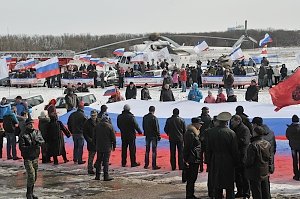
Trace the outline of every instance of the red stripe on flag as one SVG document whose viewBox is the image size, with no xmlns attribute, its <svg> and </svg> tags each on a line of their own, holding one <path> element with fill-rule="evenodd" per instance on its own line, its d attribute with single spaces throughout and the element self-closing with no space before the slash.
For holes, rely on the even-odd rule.
<svg viewBox="0 0 300 199">
<path fill-rule="evenodd" d="M 52 70 L 42 73 L 37 73 L 36 76 L 37 79 L 45 78 L 60 74 L 60 69 L 58 68 L 53 70 Z"/>
</svg>

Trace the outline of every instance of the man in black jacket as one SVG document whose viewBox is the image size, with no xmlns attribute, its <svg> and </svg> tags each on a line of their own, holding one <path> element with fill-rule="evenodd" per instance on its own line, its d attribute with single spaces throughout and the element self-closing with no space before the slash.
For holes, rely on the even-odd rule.
<svg viewBox="0 0 300 199">
<path fill-rule="evenodd" d="M 131 99 L 136 99 L 137 94 L 137 90 L 136 87 L 133 82 L 129 82 L 131 83 L 128 85 L 126 89 L 125 96 L 126 100 Z"/>
<path fill-rule="evenodd" d="M 143 119 L 143 125 L 144 135 L 146 138 L 146 147 L 145 160 L 145 164 L 144 168 L 148 170 L 149 162 L 150 145 L 152 142 L 152 169 L 155 170 L 162 168 L 158 166 L 157 166 L 156 162 L 157 152 L 157 144 L 159 140 L 160 142 L 161 136 L 160 138 L 160 133 L 158 120 L 154 114 L 155 110 L 155 108 L 154 106 L 150 106 L 149 109 L 149 113 L 144 116 Z"/>
<path fill-rule="evenodd" d="M 93 140 L 96 147 L 97 153 L 97 160 L 95 165 L 96 169 L 96 175 L 95 180 L 100 180 L 101 165 L 103 165 L 104 181 L 109 181 L 113 179 L 114 178 L 110 177 L 108 173 L 109 161 L 111 151 L 114 151 L 116 147 L 116 139 L 115 132 L 107 117 L 102 117 L 101 122 L 97 124 L 97 125 L 94 130 L 94 138 Z"/>
<path fill-rule="evenodd" d="M 245 96 L 245 100 L 248 101 L 253 101 L 258 102 L 258 96 L 259 88 L 257 86 L 256 80 L 254 79 L 250 81 L 252 82 L 251 83 L 249 87 L 247 88 Z"/>
<path fill-rule="evenodd" d="M 298 159 L 300 152 L 300 129 L 299 118 L 297 115 L 293 115 L 292 118 L 292 124 L 290 125 L 288 125 L 288 127 L 286 131 L 286 136 L 289 141 L 289 145 L 290 145 L 292 153 L 293 165 L 293 170 L 294 174 L 293 179 L 299 181 L 300 173 L 298 165 L 300 165 L 300 159 Z"/>
<path fill-rule="evenodd" d="M 244 109 L 243 106 L 237 106 L 236 109 L 236 115 L 239 115 L 241 118 L 243 123 L 247 126 L 250 131 L 251 135 L 252 133 L 252 127 L 253 129 L 251 122 L 249 120 L 248 115 L 244 113 Z"/>
<path fill-rule="evenodd" d="M 87 119 L 85 115 L 83 110 L 84 106 L 84 103 L 80 101 L 77 111 L 74 112 L 69 116 L 67 124 L 69 129 L 72 134 L 73 140 L 74 141 L 73 158 L 74 163 L 83 164 L 86 162 L 82 160 L 82 159 L 84 143 L 83 129 L 83 125 L 84 123 Z"/>
<path fill-rule="evenodd" d="M 274 162 L 274 158 L 276 151 L 276 147 L 277 147 L 274 133 L 267 125 L 263 124 L 263 119 L 260 117 L 255 117 L 252 119 L 253 129 L 258 126 L 259 126 L 263 127 L 264 131 L 264 135 L 263 133 L 262 138 L 268 141 L 271 145 L 271 158 L 272 162 L 270 170 L 270 173 L 273 174 L 274 172 L 275 167 Z"/>
<path fill-rule="evenodd" d="M 246 197 L 249 198 L 250 196 L 250 186 L 245 174 L 245 160 L 246 156 L 247 148 L 250 143 L 250 130 L 243 124 L 242 119 L 239 115 L 234 115 L 231 120 L 231 123 L 232 129 L 236 134 L 238 141 L 239 156 L 238 161 L 239 162 L 238 166 L 235 170 L 235 180 L 237 189 L 237 193 L 235 195 L 236 198 L 242 197 Z"/>
<path fill-rule="evenodd" d="M 95 172 L 93 170 L 93 163 L 96 152 L 96 148 L 93 141 L 95 127 L 99 124 L 100 120 L 97 118 L 97 114 L 98 114 L 96 110 L 92 110 L 90 114 L 91 117 L 87 120 L 85 122 L 83 126 L 83 135 L 87 143 L 88 157 L 88 174 L 95 174 Z"/>
<path fill-rule="evenodd" d="M 198 198 L 194 196 L 194 188 L 198 175 L 199 165 L 201 161 L 201 148 L 200 131 L 199 131 L 203 123 L 199 117 L 195 118 L 191 118 L 193 119 L 191 120 L 192 124 L 188 126 L 187 125 L 187 130 L 185 134 L 184 135 L 184 145 L 183 154 L 184 162 L 186 165 L 186 178 L 187 182 L 186 187 L 186 198 L 189 199 L 194 199 Z"/>
<path fill-rule="evenodd" d="M 40 152 L 40 147 L 44 142 L 44 141 L 39 131 L 34 129 L 33 126 L 34 121 L 31 118 L 27 119 L 25 123 L 26 127 L 25 132 L 20 135 L 19 140 L 19 146 L 21 153 L 22 156 L 24 160 L 24 165 L 26 170 L 27 176 L 27 190 L 26 195 L 27 199 L 37 199 L 37 198 L 33 193 L 34 185 L 37 178 L 38 164 L 38 159 Z"/>
<path fill-rule="evenodd" d="M 169 136 L 170 148 L 170 161 L 172 169 L 173 170 L 177 169 L 176 168 L 176 148 L 177 146 L 178 156 L 178 165 L 180 170 L 184 169 L 183 168 L 183 137 L 186 131 L 185 121 L 180 117 L 179 116 L 179 109 L 175 108 L 174 110 L 173 108 L 173 115 L 169 118 L 167 120 L 164 129 L 165 133 Z"/>
<path fill-rule="evenodd" d="M 147 82 L 146 84 L 145 82 L 145 85 L 143 89 L 141 91 L 141 100 L 148 100 L 152 99 L 150 95 L 150 93 L 148 87 L 149 87 Z"/>
<path fill-rule="evenodd" d="M 201 115 L 198 117 L 200 117 L 203 124 L 200 129 L 201 147 L 202 147 L 201 154 L 200 171 L 201 172 L 203 172 L 203 166 L 204 154 L 206 149 L 205 148 L 206 144 L 205 146 L 206 137 L 207 129 L 209 129 L 210 128 L 212 124 L 212 120 L 209 114 L 209 109 L 208 107 L 204 107 L 203 106 Z"/>
<path fill-rule="evenodd" d="M 141 164 L 136 162 L 136 142 L 135 144 L 136 138 L 136 130 L 139 134 L 143 134 L 139 127 L 136 121 L 134 116 L 130 111 L 130 107 L 127 103 L 126 105 L 124 105 L 122 113 L 117 117 L 117 125 L 121 132 L 122 148 L 122 167 L 125 167 L 127 162 L 127 147 L 129 146 L 131 165 L 131 167 L 135 167 L 140 165 Z"/>
<path fill-rule="evenodd" d="M 165 84 L 162 89 L 161 92 L 160 97 L 160 101 L 164 102 L 169 101 L 175 101 L 175 100 L 172 90 L 171 91 L 170 86 L 169 84 Z"/>
<path fill-rule="evenodd" d="M 263 139 L 262 135 L 264 135 L 265 131 L 263 127 L 258 126 L 253 129 L 253 136 L 251 139 L 251 143 L 248 148 L 246 158 L 245 164 L 246 168 L 246 175 L 249 180 L 253 199 L 271 199 L 270 190 L 269 178 L 270 172 L 270 168 L 272 163 L 271 156 L 271 146 L 269 142 Z"/>
</svg>

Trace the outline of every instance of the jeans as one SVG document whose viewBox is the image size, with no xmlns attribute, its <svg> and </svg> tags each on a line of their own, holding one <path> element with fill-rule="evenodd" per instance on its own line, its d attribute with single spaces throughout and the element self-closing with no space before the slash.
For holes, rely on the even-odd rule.
<svg viewBox="0 0 300 199">
<path fill-rule="evenodd" d="M 157 147 L 158 139 L 155 137 L 146 137 L 146 145 L 145 162 L 145 166 L 148 167 L 149 163 L 149 159 L 150 147 L 151 142 L 152 144 L 152 166 L 154 169 L 157 165 L 156 164 L 157 151 Z"/>
<path fill-rule="evenodd" d="M 0 158 L 2 158 L 2 154 L 3 144 L 3 135 L 0 135 Z"/>
<path fill-rule="evenodd" d="M 126 165 L 127 161 L 127 149 L 129 145 L 130 156 L 131 164 L 131 165 L 135 165 L 136 163 L 136 146 L 135 139 L 131 139 L 127 140 L 128 139 L 122 139 L 122 166 L 125 165 Z"/>
<path fill-rule="evenodd" d="M 178 156 L 178 165 L 180 170 L 184 169 L 183 168 L 183 143 L 182 141 L 178 141 L 176 142 L 170 141 L 170 161 L 172 169 L 173 170 L 177 169 L 176 168 L 176 148 L 177 146 Z"/>
<path fill-rule="evenodd" d="M 11 157 L 15 158 L 17 157 L 16 146 L 16 137 L 14 133 L 6 133 L 7 143 L 7 158 L 11 158 Z M 12 150 L 12 154 L 11 156 L 11 152 Z"/>
<path fill-rule="evenodd" d="M 293 167 L 294 176 L 299 177 L 300 177 L 299 169 L 300 167 L 300 160 L 299 156 L 300 152 L 299 150 L 292 150 Z"/>
<path fill-rule="evenodd" d="M 266 180 L 258 181 L 250 181 L 250 185 L 253 199 L 269 199 L 271 198 L 269 186 L 269 179 L 264 179 Z"/>
<path fill-rule="evenodd" d="M 229 88 L 225 88 L 227 97 L 229 96 L 229 93 L 234 89 L 231 87 L 227 87 Z"/>
<path fill-rule="evenodd" d="M 186 92 L 186 81 L 181 81 L 181 84 L 182 92 Z"/>
<path fill-rule="evenodd" d="M 258 79 L 259 87 L 263 89 L 264 87 L 264 79 Z"/>
<path fill-rule="evenodd" d="M 82 134 L 74 134 L 72 135 L 74 143 L 73 156 L 73 160 L 80 162 L 82 162 L 83 149 L 84 145 L 84 138 Z"/>
<path fill-rule="evenodd" d="M 273 85 L 272 79 L 268 79 L 268 86 L 271 87 L 272 87 L 272 83 Z"/>
</svg>

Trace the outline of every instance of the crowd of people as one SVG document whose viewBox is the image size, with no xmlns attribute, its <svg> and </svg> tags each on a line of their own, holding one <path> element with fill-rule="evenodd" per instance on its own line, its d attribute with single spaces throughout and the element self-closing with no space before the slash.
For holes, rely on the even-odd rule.
<svg viewBox="0 0 300 199">
<path fill-rule="evenodd" d="M 203 107 L 200 116 L 196 116 L 191 119 L 191 124 L 187 125 L 180 115 L 179 109 L 175 108 L 171 117 L 167 119 L 163 129 L 169 138 L 170 148 L 170 163 L 172 171 L 177 169 L 182 170 L 182 181 L 186 183 L 186 198 L 196 198 L 194 187 L 199 172 L 203 172 L 205 163 L 208 174 L 208 195 L 212 198 L 223 198 L 223 189 L 226 189 L 226 198 L 249 198 L 251 193 L 253 198 L 270 198 L 270 184 L 269 177 L 274 171 L 274 158 L 276 151 L 276 143 L 274 133 L 263 121 L 262 117 L 255 117 L 250 121 L 242 106 L 237 106 L 235 116 L 227 112 L 221 112 L 218 116 L 210 117 L 208 107 Z M 7 159 L 18 160 L 16 145 L 16 136 L 19 136 L 19 146 L 27 174 L 27 198 L 33 197 L 34 184 L 37 177 L 38 159 L 41 147 L 42 155 L 42 163 L 49 163 L 53 161 L 54 165 L 59 164 L 58 156 L 62 156 L 63 162 L 69 162 L 66 155 L 64 136 L 72 138 L 74 143 L 73 152 L 73 162 L 77 164 L 86 164 L 83 159 L 84 141 L 86 141 L 88 153 L 87 173 L 94 175 L 96 180 L 100 180 L 100 174 L 103 170 L 103 180 L 108 181 L 113 179 L 109 174 L 109 161 L 111 152 L 116 149 L 116 140 L 115 131 L 108 114 L 108 107 L 102 104 L 100 112 L 92 110 L 89 118 L 83 113 L 84 103 L 79 101 L 75 112 L 70 115 L 66 127 L 58 119 L 55 107 L 55 102 L 51 100 L 39 117 L 38 131 L 34 129 L 33 122 L 21 96 L 17 96 L 15 104 L 11 106 L 3 97 L 0 106 L 0 118 L 3 123 L 4 130 L 1 135 L 1 159 L 2 157 L 3 135 L 7 137 Z M 117 118 L 117 125 L 120 130 L 122 143 L 121 166 L 126 168 L 127 162 L 127 151 L 129 147 L 130 157 L 130 167 L 140 166 L 136 156 L 136 133 L 145 135 L 146 146 L 144 164 L 144 169 L 149 169 L 149 164 L 153 170 L 161 169 L 156 160 L 161 137 L 159 123 L 155 113 L 155 106 L 150 106 L 149 111 L 143 118 L 142 126 L 140 127 L 131 111 L 131 107 L 126 104 L 122 112 Z M 292 150 L 294 174 L 293 180 L 299 180 L 299 148 L 300 138 L 298 134 L 300 133 L 299 119 L 295 114 L 292 118 L 292 124 L 288 126 L 286 135 Z M 151 145 L 152 147 L 152 161 L 149 160 Z M 237 192 L 233 193 L 236 185 Z"/>
</svg>

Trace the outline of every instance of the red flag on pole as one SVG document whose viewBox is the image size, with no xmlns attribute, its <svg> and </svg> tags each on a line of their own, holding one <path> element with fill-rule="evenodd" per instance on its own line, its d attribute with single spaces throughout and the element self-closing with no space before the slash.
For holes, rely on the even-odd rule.
<svg viewBox="0 0 300 199">
<path fill-rule="evenodd" d="M 269 92 L 271 96 L 273 104 L 277 107 L 274 111 L 278 111 L 282 108 L 291 105 L 300 104 L 300 69 L 297 69 L 295 73 L 269 90 Z"/>
</svg>

